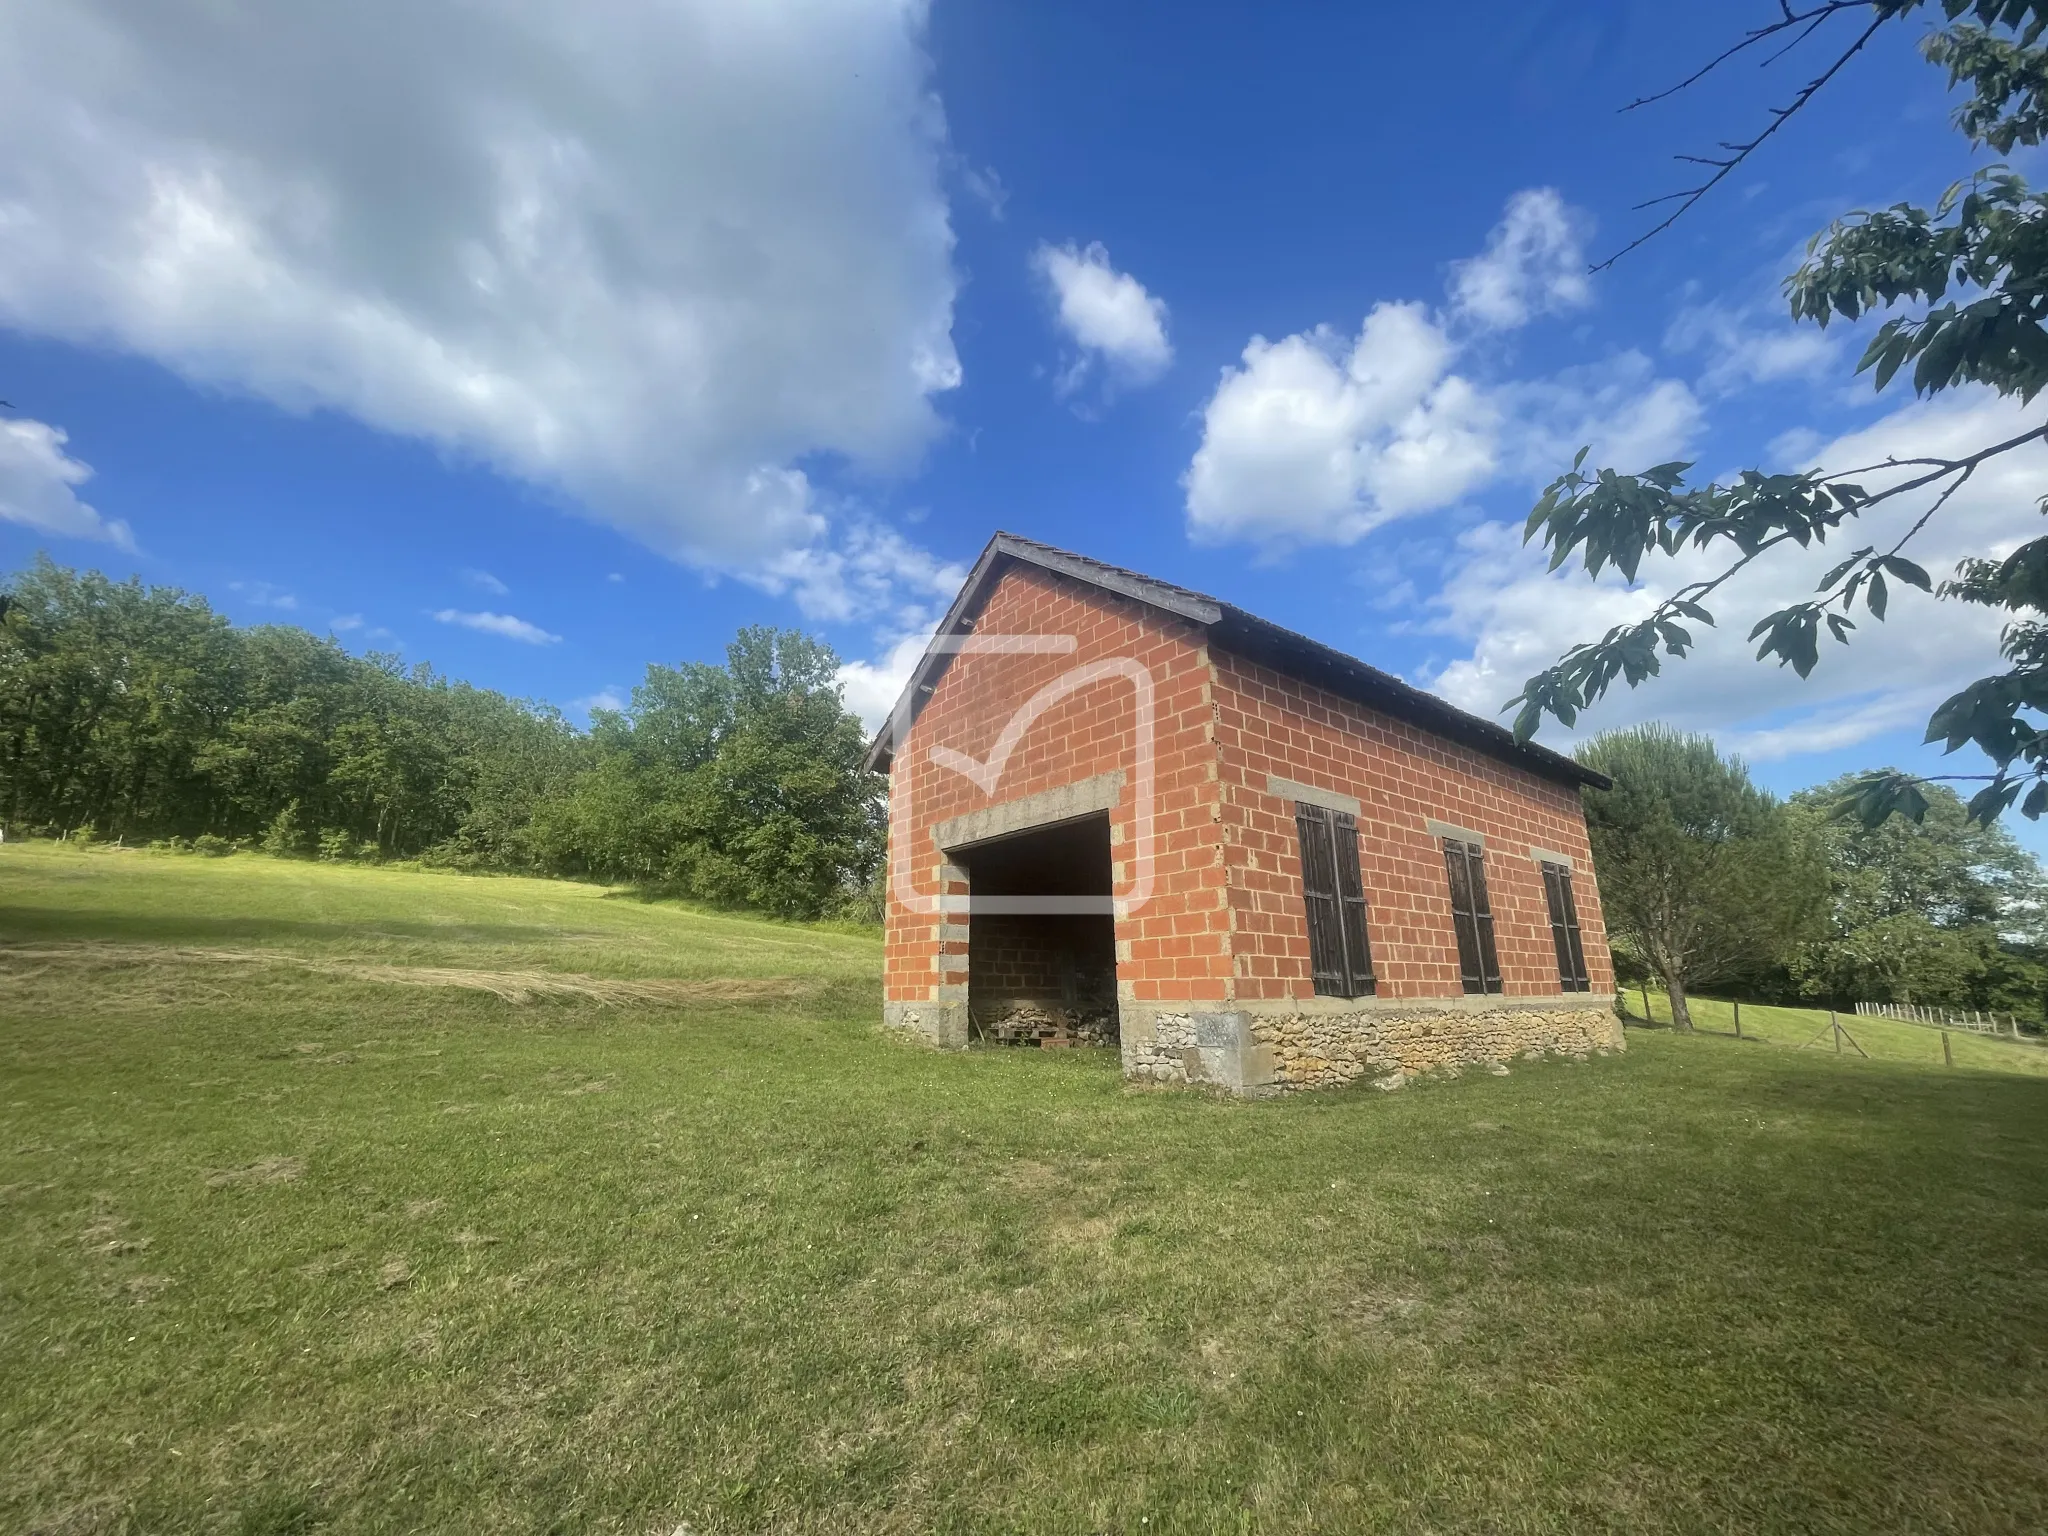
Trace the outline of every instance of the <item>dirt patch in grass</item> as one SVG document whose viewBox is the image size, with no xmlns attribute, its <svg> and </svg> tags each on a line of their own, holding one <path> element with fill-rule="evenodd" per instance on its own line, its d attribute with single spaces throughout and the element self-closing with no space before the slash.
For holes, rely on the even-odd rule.
<svg viewBox="0 0 2048 1536">
<path fill-rule="evenodd" d="M 122 1290 L 129 1300 L 136 1305 L 145 1305 L 155 1300 L 176 1282 L 170 1277 L 156 1274 L 143 1274 L 130 1277 L 123 1283 Z"/>
<path fill-rule="evenodd" d="M 1106 1217 L 1073 1217 L 1056 1218 L 1048 1227 L 1048 1235 L 1056 1245 L 1066 1247 L 1088 1247 L 1106 1243 L 1115 1237 L 1120 1223 Z"/>
<path fill-rule="evenodd" d="M 515 1005 L 543 999 L 581 1000 L 604 1006 L 770 1001 L 800 997 L 812 989 L 810 984 L 791 978 L 612 978 L 565 972 L 398 965 L 321 960 L 268 951 L 207 947 L 84 942 L 30 946 L 0 946 L 0 990 L 14 989 L 71 969 L 286 966 L 348 980 L 398 986 L 483 991 Z"/>
<path fill-rule="evenodd" d="M 207 1176 L 206 1183 L 211 1189 L 250 1185 L 269 1185 L 296 1181 L 305 1173 L 303 1159 L 280 1155 L 269 1155 L 241 1168 L 215 1170 Z"/>
<path fill-rule="evenodd" d="M 151 1246 L 151 1238 L 130 1234 L 126 1219 L 110 1213 L 102 1213 L 80 1233 L 80 1242 L 90 1252 L 108 1257 L 119 1257 L 142 1252 Z"/>
<path fill-rule="evenodd" d="M 473 970 L 460 968 L 303 963 L 314 969 L 359 980 L 416 987 L 445 987 L 488 992 L 510 1003 L 523 1004 L 542 998 L 578 999 L 606 1006 L 767 1000 L 795 997 L 805 990 L 801 982 L 770 978 L 725 978 L 694 980 L 676 978 L 620 979 L 558 972 Z"/>
</svg>

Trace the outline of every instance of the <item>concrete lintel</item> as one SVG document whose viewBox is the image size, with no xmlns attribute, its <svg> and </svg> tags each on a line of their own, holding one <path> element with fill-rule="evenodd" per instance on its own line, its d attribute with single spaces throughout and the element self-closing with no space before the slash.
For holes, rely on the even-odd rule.
<svg viewBox="0 0 2048 1536">
<path fill-rule="evenodd" d="M 1119 769 L 1049 790 L 1011 800 L 938 823 L 932 830 L 933 841 L 947 854 L 984 842 L 1110 810 L 1118 803 L 1125 778 Z"/>
<path fill-rule="evenodd" d="M 1434 819 L 1425 819 L 1425 827 L 1430 836 L 1461 841 L 1484 848 L 1486 844 L 1485 835 L 1477 831 Z"/>
<path fill-rule="evenodd" d="M 1267 780 L 1267 792 L 1284 800 L 1313 805 L 1349 814 L 1356 818 L 1362 814 L 1362 803 L 1356 798 L 1269 774 Z"/>
<path fill-rule="evenodd" d="M 1558 865 L 1569 871 L 1575 867 L 1573 859 L 1569 856 L 1550 850 L 1531 845 L 1529 852 L 1533 861 L 1539 865 L 1546 864 Z"/>
</svg>

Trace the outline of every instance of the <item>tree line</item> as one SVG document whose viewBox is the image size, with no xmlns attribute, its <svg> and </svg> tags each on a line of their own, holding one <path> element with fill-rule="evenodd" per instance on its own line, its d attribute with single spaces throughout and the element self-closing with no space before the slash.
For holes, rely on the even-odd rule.
<svg viewBox="0 0 2048 1536">
<path fill-rule="evenodd" d="M 864 731 L 840 700 L 834 652 L 801 633 L 749 627 L 733 639 L 723 664 L 650 665 L 626 709 L 596 711 L 584 731 L 552 707 L 473 687 L 386 655 L 358 656 L 297 626 L 233 626 L 198 596 L 38 561 L 0 591 L 0 822 L 10 832 L 336 859 L 418 859 L 451 868 L 546 874 L 624 883 L 797 918 L 839 913 L 878 918 L 887 783 L 863 767 Z M 1712 986 L 1763 1001 L 1906 1002 L 2042 1015 L 2048 994 L 2048 895 L 2038 863 L 2001 827 L 1972 820 L 1952 790 L 1929 784 L 1926 816 L 1867 825 L 1837 812 L 1856 775 L 1777 801 L 1705 738 L 1650 725 L 1594 738 L 1579 757 L 1615 781 L 1584 800 L 1618 972 L 1665 986 L 1683 1022 L 1687 990 Z"/>
<path fill-rule="evenodd" d="M 1652 725 L 1597 736 L 1578 753 L 1579 760 L 1613 778 L 1613 790 L 1583 792 L 1596 871 L 1618 972 L 1625 980 L 1653 980 L 1670 994 L 1674 1022 L 1688 1029 L 1687 991 L 1712 987 L 1757 1001 L 1848 1006 L 1864 1000 L 2010 1012 L 2036 1022 L 2048 1011 L 2048 893 L 2038 861 L 1999 823 L 1984 824 L 1944 783 L 1924 783 L 1925 814 L 1867 824 L 1854 813 L 1864 774 L 1848 774 L 1780 801 L 1752 783 L 1742 762 L 1721 755 L 1708 738 Z"/>
<path fill-rule="evenodd" d="M 885 831 L 884 781 L 863 766 L 864 731 L 840 698 L 832 649 L 798 632 L 748 627 L 731 642 L 724 664 L 650 665 L 626 709 L 594 711 L 590 730 L 578 730 L 555 708 L 456 682 L 391 655 L 354 656 L 335 641 L 289 625 L 233 626 L 198 596 L 40 561 L 9 579 L 0 598 L 0 822 L 11 832 L 193 846 L 217 852 L 252 845 L 283 856 L 425 860 L 454 868 L 539 873 L 630 883 L 797 918 L 869 907 Z"/>
</svg>

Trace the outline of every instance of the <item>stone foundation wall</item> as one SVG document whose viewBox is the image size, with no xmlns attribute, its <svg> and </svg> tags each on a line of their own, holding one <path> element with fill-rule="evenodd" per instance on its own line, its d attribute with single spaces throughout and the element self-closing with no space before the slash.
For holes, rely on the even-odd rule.
<svg viewBox="0 0 2048 1536">
<path fill-rule="evenodd" d="M 1364 1079 L 1389 1087 L 1431 1070 L 1502 1069 L 1509 1060 L 1555 1054 L 1582 1057 L 1626 1048 L 1611 997 L 1327 1000 L 1253 1004 L 1208 1011 L 1197 1005 L 1123 1006 L 1121 1025 L 1122 1060 L 1127 1080 L 1178 1085 L 1205 1083 L 1242 1094 L 1259 1095 L 1334 1087 Z"/>
<path fill-rule="evenodd" d="M 1270 1088 L 1285 1092 L 1340 1086 L 1366 1077 L 1383 1083 L 1435 1070 L 1500 1069 L 1511 1059 L 1563 1055 L 1578 1057 L 1625 1049 L 1621 1026 L 1609 998 L 1602 996 L 1595 1006 L 1538 1006 L 1475 998 L 1468 1006 L 1434 1007 L 1424 1000 L 1404 1005 L 1400 1000 L 1349 1012 L 1273 1012 L 1252 1018 L 1249 1030 L 1260 1048 L 1271 1055 Z"/>
<path fill-rule="evenodd" d="M 1185 1084 L 1190 1080 L 1187 1068 L 1191 1053 L 1199 1051 L 1192 1013 L 1159 1012 L 1141 1015 L 1142 1028 L 1134 1029 L 1127 1024 L 1121 1031 L 1121 1049 L 1124 1077 L 1129 1080 L 1167 1084 Z"/>
<path fill-rule="evenodd" d="M 1430 1071 L 1506 1070 L 1508 1061 L 1562 1054 L 1579 1058 L 1626 1049 L 1611 995 L 1566 998 L 1324 999 L 1205 1008 L 1195 1004 L 1123 1004 L 1116 1019 L 1104 1019 L 1081 1038 L 1078 1023 L 1042 1006 L 1020 1005 L 1007 1019 L 1020 1038 L 1003 1042 L 994 1020 L 981 1023 L 981 1035 L 1001 1043 L 1038 1043 L 1064 1035 L 1063 1043 L 1118 1043 L 1127 1080 L 1164 1085 L 1203 1084 L 1250 1096 L 1323 1089 L 1366 1080 L 1388 1089 Z M 891 1003 L 885 1005 L 885 1021 L 943 1046 L 965 1047 L 969 1038 L 965 1003 Z"/>
</svg>

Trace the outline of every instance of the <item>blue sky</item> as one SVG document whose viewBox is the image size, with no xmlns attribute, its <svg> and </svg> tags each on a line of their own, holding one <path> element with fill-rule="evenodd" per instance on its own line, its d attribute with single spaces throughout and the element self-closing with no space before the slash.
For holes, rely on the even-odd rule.
<svg viewBox="0 0 2048 1536">
<path fill-rule="evenodd" d="M 787 0 L 784 4 L 377 5 L 245 13 L 202 5 L 81 0 L 0 15 L 0 375 L 0 566 L 51 557 L 200 591 L 239 621 L 292 621 L 575 712 L 627 693 L 647 662 L 714 656 L 742 623 L 804 625 L 847 657 L 849 698 L 872 715 L 987 535 L 1004 527 L 1216 593 L 1490 713 L 1555 651 L 1639 610 L 1648 595 L 1543 572 L 1517 538 L 1532 496 L 1584 441 L 1625 469 L 1682 456 L 1711 471 L 1872 458 L 1995 431 L 2011 412 L 1974 397 L 1926 408 L 1852 380 L 1858 336 L 1791 328 L 1776 284 L 1834 212 L 1934 194 L 1971 165 L 1911 26 L 1895 27 L 1709 202 L 1607 273 L 1585 269 L 1646 226 L 1630 205 L 1685 183 L 1673 156 L 1752 129 L 1829 42 L 1765 70 L 1740 62 L 1672 101 L 1622 117 L 1619 104 L 1682 76 L 1775 6 L 1676 7 L 1620 0 L 1401 8 Z M 1855 672 L 1830 655 L 1808 685 L 1746 659 L 1747 619 L 1812 585 L 1805 567 L 1736 593 L 1702 657 L 1595 714 L 1593 727 L 1655 717 L 1711 731 L 1782 791 L 1881 761 L 1929 765 L 1917 725 L 1943 693 L 1991 665 L 1994 628 L 1902 601 Z M 1974 486 L 1922 552 L 1930 567 L 2029 533 L 2048 464 L 2036 458 Z"/>
</svg>

